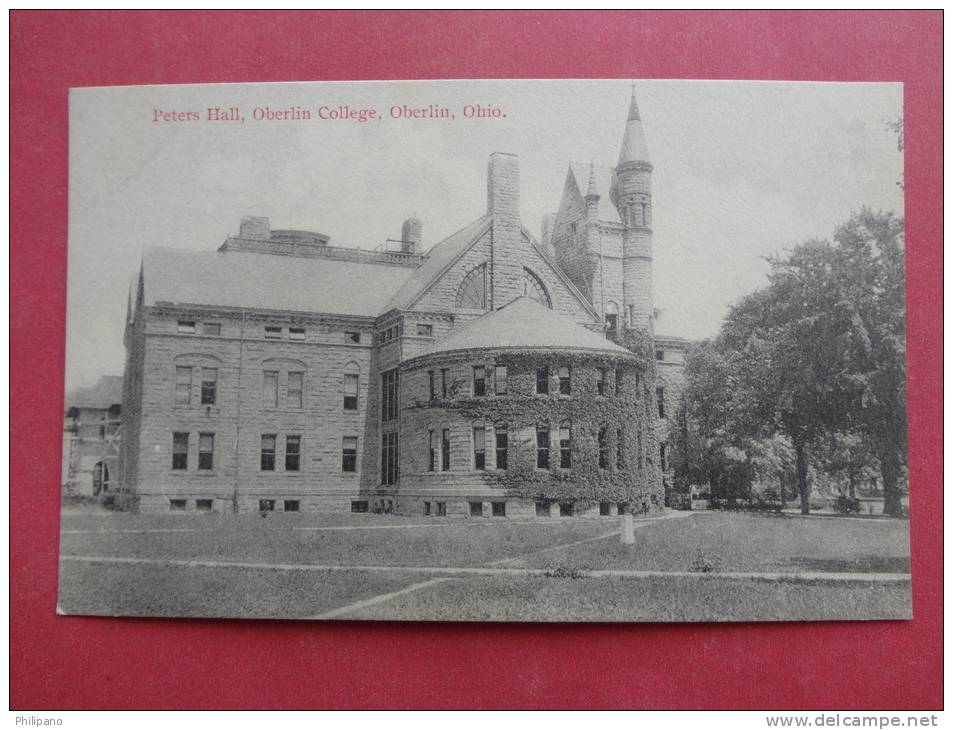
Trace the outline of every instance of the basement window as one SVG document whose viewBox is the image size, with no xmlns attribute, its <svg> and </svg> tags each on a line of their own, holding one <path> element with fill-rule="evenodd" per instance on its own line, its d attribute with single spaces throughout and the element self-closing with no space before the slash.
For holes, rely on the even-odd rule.
<svg viewBox="0 0 953 730">
<path fill-rule="evenodd" d="M 209 336 L 221 336 L 221 323 L 209 323 L 207 322 L 203 324 L 203 334 Z"/>
<path fill-rule="evenodd" d="M 170 503 L 170 511 L 185 511 L 187 504 L 187 500 L 183 499 L 171 499 L 169 503 Z"/>
<path fill-rule="evenodd" d="M 300 500 L 284 500 L 283 504 L 283 508 L 285 512 L 296 512 L 300 511 Z"/>
<path fill-rule="evenodd" d="M 300 341 L 305 339 L 305 329 L 301 328 L 291 327 L 289 330 L 289 340 L 298 340 Z"/>
<path fill-rule="evenodd" d="M 600 516 L 610 516 L 611 511 L 609 502 L 600 502 L 599 511 Z"/>
<path fill-rule="evenodd" d="M 559 503 L 559 512 L 561 517 L 566 517 L 573 516 L 574 511 L 574 507 L 573 503 Z"/>
<path fill-rule="evenodd" d="M 259 499 L 259 512 L 265 512 L 274 511 L 275 507 L 275 499 Z"/>
<path fill-rule="evenodd" d="M 424 504 L 424 515 L 427 516 L 431 516 L 432 513 L 431 508 L 431 502 L 429 501 L 425 501 Z"/>
<path fill-rule="evenodd" d="M 492 516 L 497 517 L 506 517 L 506 502 L 492 502 Z"/>
<path fill-rule="evenodd" d="M 266 326 L 264 332 L 265 338 L 270 339 L 280 339 L 282 336 L 283 328 L 276 326 Z"/>
<path fill-rule="evenodd" d="M 196 499 L 196 511 L 203 512 L 211 512 L 213 505 L 213 500 L 209 499 Z"/>
<path fill-rule="evenodd" d="M 368 500 L 356 500 L 351 502 L 350 511 L 353 513 L 368 513 Z"/>
<path fill-rule="evenodd" d="M 446 511 L 446 502 L 436 502 L 436 516 L 446 516 L 447 512 Z"/>
<path fill-rule="evenodd" d="M 537 517 L 550 517 L 551 513 L 549 503 L 545 502 L 537 501 L 535 504 L 535 513 Z"/>
<path fill-rule="evenodd" d="M 196 325 L 195 321 L 191 321 L 179 320 L 177 323 L 177 332 L 180 334 L 195 334 L 196 330 Z"/>
<path fill-rule="evenodd" d="M 478 501 L 469 502 L 469 512 L 471 517 L 482 517 L 483 513 L 483 503 Z"/>
</svg>

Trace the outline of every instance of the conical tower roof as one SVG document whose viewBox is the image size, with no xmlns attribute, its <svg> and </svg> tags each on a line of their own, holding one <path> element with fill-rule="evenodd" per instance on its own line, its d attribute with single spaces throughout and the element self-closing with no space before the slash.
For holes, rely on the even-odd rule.
<svg viewBox="0 0 953 730">
<path fill-rule="evenodd" d="M 634 162 L 651 163 L 644 134 L 639 110 L 633 85 L 632 93 L 626 127 L 619 158 L 619 165 Z"/>
</svg>

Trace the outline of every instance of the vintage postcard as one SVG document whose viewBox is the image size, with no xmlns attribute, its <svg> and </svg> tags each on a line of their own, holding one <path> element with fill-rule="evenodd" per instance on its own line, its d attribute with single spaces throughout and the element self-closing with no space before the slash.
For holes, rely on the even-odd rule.
<svg viewBox="0 0 953 730">
<path fill-rule="evenodd" d="M 320 619 L 512 621 L 746 621 L 911 618 L 906 427 L 902 85 L 883 83 L 520 80 L 158 86 L 73 89 L 70 96 L 69 264 L 59 609 L 62 614 Z"/>
</svg>

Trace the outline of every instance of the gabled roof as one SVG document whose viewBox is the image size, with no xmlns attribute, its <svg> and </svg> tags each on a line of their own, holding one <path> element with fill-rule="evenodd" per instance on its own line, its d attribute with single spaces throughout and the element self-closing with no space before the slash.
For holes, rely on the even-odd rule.
<svg viewBox="0 0 953 730">
<path fill-rule="evenodd" d="M 453 330 L 420 355 L 475 349 L 501 349 L 579 351 L 594 351 L 620 355 L 633 354 L 603 336 L 570 320 L 527 296 L 521 296 L 499 309 L 492 311 Z"/>
<path fill-rule="evenodd" d="M 75 391 L 66 395 L 66 408 L 84 408 L 107 409 L 114 405 L 121 405 L 122 401 L 123 381 L 123 376 L 102 376 L 96 384 Z"/>
<path fill-rule="evenodd" d="M 403 283 L 393 296 L 383 311 L 411 308 L 416 301 L 440 276 L 448 268 L 480 237 L 491 224 L 491 216 L 484 215 L 432 247 L 428 252 L 428 257 Z"/>
<path fill-rule="evenodd" d="M 162 303 L 365 316 L 375 317 L 383 311 L 387 303 L 414 272 L 411 268 L 361 261 L 338 260 L 329 258 L 308 258 L 235 251 L 223 252 L 197 252 L 164 248 L 149 248 L 143 257 L 144 304 L 149 307 Z"/>
<path fill-rule="evenodd" d="M 593 168 L 589 163 L 569 162 L 569 169 L 581 197 L 584 197 L 587 191 L 590 176 L 590 172 L 594 172 L 596 191 L 600 197 L 598 208 L 598 219 L 602 221 L 620 223 L 620 217 L 610 198 L 610 191 L 615 178 L 615 171 L 612 167 L 595 165 Z"/>
</svg>

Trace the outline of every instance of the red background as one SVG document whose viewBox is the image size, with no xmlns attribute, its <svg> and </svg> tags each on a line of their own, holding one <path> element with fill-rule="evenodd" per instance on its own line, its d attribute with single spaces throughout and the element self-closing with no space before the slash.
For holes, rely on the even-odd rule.
<svg viewBox="0 0 953 730">
<path fill-rule="evenodd" d="M 654 13 L 426 12 L 15 12 L 11 14 L 11 663 L 11 705 L 17 709 L 120 708 L 456 708 L 535 707 L 539 708 L 932 709 L 941 707 L 942 576 L 941 533 L 942 68 L 940 12 L 682 12 Z M 347 79 L 470 78 L 676 78 L 903 81 L 905 85 L 910 467 L 914 615 L 912 622 L 702 625 L 481 625 L 102 619 L 55 616 L 67 243 L 67 90 L 70 86 Z"/>
</svg>

